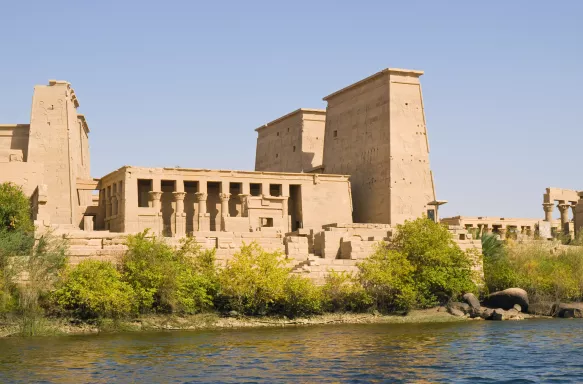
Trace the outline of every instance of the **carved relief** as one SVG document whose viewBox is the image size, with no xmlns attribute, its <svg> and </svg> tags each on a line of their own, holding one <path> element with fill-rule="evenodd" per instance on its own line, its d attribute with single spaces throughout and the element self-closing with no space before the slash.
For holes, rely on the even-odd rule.
<svg viewBox="0 0 583 384">
<path fill-rule="evenodd" d="M 58 99 L 56 104 L 49 104 L 44 101 L 40 101 L 38 105 L 45 120 L 48 125 L 60 125 L 64 124 L 66 120 L 64 104 L 64 99 Z"/>
</svg>

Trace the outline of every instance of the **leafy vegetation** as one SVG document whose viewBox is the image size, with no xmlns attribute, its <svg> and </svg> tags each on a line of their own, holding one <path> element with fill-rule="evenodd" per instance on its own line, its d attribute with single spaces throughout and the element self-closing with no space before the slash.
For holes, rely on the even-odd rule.
<svg viewBox="0 0 583 384">
<path fill-rule="evenodd" d="M 136 296 L 134 291 L 128 283 L 121 280 L 121 275 L 114 265 L 109 262 L 87 260 L 68 270 L 64 279 L 52 295 L 53 303 L 63 309 L 70 311 L 77 317 L 82 319 L 101 318 L 121 318 L 137 313 Z"/>
<path fill-rule="evenodd" d="M 131 285 L 135 292 L 140 313 L 157 312 L 198 313 L 212 306 L 212 294 L 216 289 L 216 280 L 213 272 L 209 271 L 210 263 L 214 264 L 214 253 L 203 252 L 193 238 L 187 238 L 181 244 L 180 248 L 176 250 L 161 239 L 154 237 L 147 237 L 149 232 L 145 231 L 136 235 L 128 236 L 127 242 L 128 250 L 122 259 L 120 267 L 123 279 Z"/>
</svg>

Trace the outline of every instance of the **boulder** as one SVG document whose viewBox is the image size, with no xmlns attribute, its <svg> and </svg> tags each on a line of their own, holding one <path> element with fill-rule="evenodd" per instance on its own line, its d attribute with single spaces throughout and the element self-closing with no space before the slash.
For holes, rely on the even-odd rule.
<svg viewBox="0 0 583 384">
<path fill-rule="evenodd" d="M 502 291 L 496 292 L 491 294 L 484 300 L 483 305 L 487 307 L 496 308 L 500 308 L 506 310 L 511 309 L 516 304 L 520 305 L 523 311 L 528 311 L 529 302 L 528 299 L 528 295 L 526 291 L 522 289 L 518 288 L 510 288 Z"/>
<path fill-rule="evenodd" d="M 513 309 L 517 311 L 518 312 L 522 312 L 522 309 L 520 305 L 519 304 L 515 304 L 513 307 Z"/>
<path fill-rule="evenodd" d="M 563 318 L 583 318 L 583 303 L 561 303 L 553 305 L 553 309 L 552 312 L 555 316 Z"/>
<path fill-rule="evenodd" d="M 460 311 L 464 314 L 466 314 L 470 312 L 470 305 L 460 302 L 451 302 L 447 304 L 448 312 L 450 312 L 450 314 L 453 309 Z"/>
<path fill-rule="evenodd" d="M 494 310 L 493 311 L 489 319 L 492 320 L 499 321 L 506 320 L 506 315 L 504 310 L 499 308 Z"/>
<path fill-rule="evenodd" d="M 454 308 L 450 308 L 448 309 L 450 314 L 457 317 L 464 317 L 465 315 L 465 313 L 460 310 Z"/>
<path fill-rule="evenodd" d="M 467 293 L 463 295 L 463 299 L 471 308 L 475 310 L 479 310 L 481 306 L 479 301 L 475 296 L 475 295 L 471 293 Z"/>
<path fill-rule="evenodd" d="M 481 314 L 480 312 L 480 317 L 486 320 L 492 319 L 491 318 L 494 311 L 493 309 L 487 308 L 483 308 Z"/>
</svg>

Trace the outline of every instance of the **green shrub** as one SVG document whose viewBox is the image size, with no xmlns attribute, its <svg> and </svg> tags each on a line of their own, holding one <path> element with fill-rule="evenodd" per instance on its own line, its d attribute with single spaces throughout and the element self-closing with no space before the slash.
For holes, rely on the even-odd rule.
<svg viewBox="0 0 583 384">
<path fill-rule="evenodd" d="M 404 254 L 395 250 L 389 248 L 388 244 L 380 243 L 373 254 L 362 262 L 358 264 L 359 272 L 359 279 L 366 292 L 371 298 L 377 309 L 384 312 L 399 310 L 408 310 L 414 307 L 417 301 L 417 294 L 413 278 L 414 268 Z"/>
<path fill-rule="evenodd" d="M 322 288 L 324 307 L 326 311 L 335 312 L 361 312 L 366 310 L 372 305 L 373 301 L 371 297 L 357 279 L 351 273 L 330 271 L 325 280 L 325 284 Z"/>
<path fill-rule="evenodd" d="M 318 287 L 308 278 L 293 274 L 290 274 L 285 283 L 283 296 L 279 304 L 278 313 L 285 315 L 291 318 L 303 316 L 307 316 L 321 313 L 323 309 L 322 290 Z"/>
<path fill-rule="evenodd" d="M 475 292 L 477 288 L 474 282 L 475 278 L 472 268 L 473 261 L 471 256 L 460 249 L 445 226 L 424 218 L 420 218 L 397 226 L 397 232 L 391 245 L 404 255 L 412 267 L 412 278 L 415 283 L 418 303 L 421 307 L 427 307 L 455 299 L 467 292 Z"/>
<path fill-rule="evenodd" d="M 19 229 L 14 230 L 0 229 L 0 267 L 6 267 L 8 263 L 9 258 L 13 256 L 24 256 L 31 254 L 34 244 L 34 236 L 33 232 L 29 232 Z"/>
<path fill-rule="evenodd" d="M 31 212 L 30 201 L 23 192 L 21 187 L 9 182 L 0 183 L 0 230 L 14 230 L 19 229 L 26 232 L 31 231 L 34 229 L 31 217 Z"/>
<path fill-rule="evenodd" d="M 68 272 L 65 279 L 52 294 L 52 300 L 59 307 L 67 311 L 71 311 L 77 316 L 84 319 L 105 317 L 112 318 L 119 318 L 128 316 L 136 313 L 135 293 L 129 284 L 121 280 L 121 275 L 110 262 L 88 260 L 82 262 Z"/>
<path fill-rule="evenodd" d="M 128 250 L 121 260 L 121 270 L 124 278 L 133 288 L 137 296 L 140 312 L 145 313 L 152 311 L 163 312 L 195 313 L 209 308 L 212 304 L 212 294 L 216 287 L 216 280 L 212 276 L 217 273 L 211 271 L 214 260 L 214 252 L 202 252 L 193 239 L 185 239 L 179 249 L 175 250 L 161 239 L 154 237 L 148 238 L 148 232 L 144 231 L 140 234 L 129 236 L 127 240 Z"/>
<path fill-rule="evenodd" d="M 283 300 L 285 293 L 285 285 L 291 270 L 287 265 L 281 252 L 265 252 L 255 241 L 242 247 L 219 273 L 220 291 L 220 307 L 224 310 L 233 310 L 250 315 L 265 315 L 270 313 L 276 305 Z"/>
</svg>

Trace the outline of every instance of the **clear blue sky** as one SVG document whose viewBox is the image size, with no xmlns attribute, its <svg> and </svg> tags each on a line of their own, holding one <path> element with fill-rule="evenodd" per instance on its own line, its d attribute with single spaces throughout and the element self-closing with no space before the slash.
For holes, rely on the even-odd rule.
<svg viewBox="0 0 583 384">
<path fill-rule="evenodd" d="M 0 1 L 0 123 L 28 123 L 33 86 L 55 78 L 72 82 L 89 125 L 93 176 L 97 178 L 123 165 L 166 166 L 224 169 L 254 169 L 255 128 L 299 107 L 325 108 L 322 97 L 388 66 L 425 70 L 422 79 L 433 170 L 438 198 L 449 200 L 441 215 L 484 215 L 514 217 L 542 217 L 542 195 L 546 186 L 583 189 L 580 173 L 583 165 L 581 112 L 583 101 L 583 1 L 311 1 L 278 2 L 274 1 L 68 1 Z"/>
</svg>

